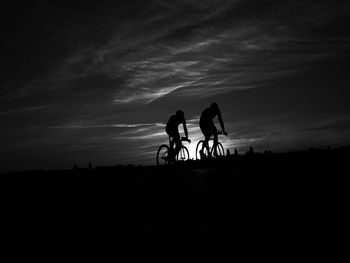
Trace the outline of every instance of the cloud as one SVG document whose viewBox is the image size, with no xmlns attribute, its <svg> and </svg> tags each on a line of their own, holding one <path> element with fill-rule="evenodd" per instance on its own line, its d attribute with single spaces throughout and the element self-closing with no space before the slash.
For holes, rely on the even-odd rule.
<svg viewBox="0 0 350 263">
<path fill-rule="evenodd" d="M 108 33 L 102 41 L 96 39 L 75 48 L 46 76 L 30 83 L 21 90 L 21 95 L 36 92 L 73 92 L 77 89 L 98 89 L 98 84 L 88 85 L 83 81 L 99 76 L 107 83 L 111 103 L 122 104 L 132 104 L 136 103 L 147 104 L 173 94 L 179 97 L 190 96 L 202 97 L 225 93 L 243 89 L 261 87 L 276 79 L 291 75 L 304 69 L 308 62 L 334 56 L 340 52 L 339 47 L 344 50 L 348 49 L 349 39 L 326 40 L 307 33 L 330 22 L 341 10 L 342 6 L 332 5 L 324 1 L 313 1 L 296 3 L 292 1 L 247 1 L 175 1 L 149 1 L 145 10 L 138 9 L 129 19 L 103 19 L 100 24 L 85 28 L 87 32 L 108 27 Z M 135 6 L 122 3 L 121 9 L 132 10 Z"/>
<path fill-rule="evenodd" d="M 138 123 L 132 124 L 122 123 L 118 123 L 116 124 L 112 124 L 92 125 L 79 125 L 73 124 L 69 125 L 55 126 L 46 127 L 46 128 L 53 129 L 81 129 L 100 128 L 134 128 L 145 127 L 149 126 L 162 127 L 166 125 L 162 123 Z"/>
<path fill-rule="evenodd" d="M 128 80 L 125 89 L 117 91 L 114 101 L 121 103 L 133 103 L 139 101 L 149 103 L 168 95 L 173 94 L 180 96 L 195 95 L 199 97 L 223 93 L 241 89 L 262 87 L 272 80 L 285 77 L 304 69 L 307 62 L 318 60 L 333 56 L 337 53 L 336 48 L 329 48 L 329 43 L 325 43 L 320 39 L 306 39 L 293 32 L 291 18 L 281 25 L 279 21 L 273 21 L 274 16 L 270 13 L 272 19 L 266 21 L 262 18 L 255 20 L 238 20 L 234 25 L 229 22 L 227 27 L 214 24 L 212 29 L 194 31 L 193 37 L 177 40 L 173 42 L 168 41 L 161 45 L 155 45 L 143 46 L 140 52 L 135 56 L 131 62 L 125 61 L 123 68 Z M 321 15 L 317 13 L 311 25 L 318 24 Z M 303 19 L 300 15 L 292 18 L 302 24 Z M 285 11 L 290 7 L 281 5 L 275 8 Z M 190 21 L 188 25 L 197 23 L 195 21 Z M 178 29 L 185 26 L 178 24 Z"/>
<path fill-rule="evenodd" d="M 6 115 L 16 113 L 21 113 L 35 111 L 43 109 L 48 107 L 50 105 L 42 105 L 38 106 L 22 108 L 13 109 L 13 110 L 0 111 L 0 115 Z"/>
</svg>

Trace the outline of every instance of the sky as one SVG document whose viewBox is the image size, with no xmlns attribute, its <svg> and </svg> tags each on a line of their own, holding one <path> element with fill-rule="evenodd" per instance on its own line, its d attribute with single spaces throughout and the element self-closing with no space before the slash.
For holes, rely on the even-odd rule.
<svg viewBox="0 0 350 263">
<path fill-rule="evenodd" d="M 102 1 L 33 1 L 27 3 L 14 1 L 1 7 L 5 14 L 1 17 L 0 70 L 0 171 L 12 171 L 34 169 L 70 169 L 74 164 L 87 168 L 89 161 L 94 166 L 122 164 L 154 165 L 158 146 L 169 141 L 164 127 L 169 117 L 181 108 L 185 113 L 191 141 L 187 146 L 193 159 L 196 143 L 203 138 L 198 123 L 201 112 L 214 101 L 219 105 L 228 135 L 219 137 L 227 150 L 245 153 L 251 145 L 257 151 L 281 152 L 319 147 L 335 147 L 350 144 L 350 59 L 350 5 L 349 1 L 297 0 L 200 0 L 180 0 Z M 179 126 L 180 134 L 184 130 Z"/>
</svg>

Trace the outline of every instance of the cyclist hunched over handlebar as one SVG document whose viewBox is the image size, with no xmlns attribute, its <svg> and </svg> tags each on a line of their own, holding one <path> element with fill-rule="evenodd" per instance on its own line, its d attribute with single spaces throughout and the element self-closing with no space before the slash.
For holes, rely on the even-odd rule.
<svg viewBox="0 0 350 263">
<path fill-rule="evenodd" d="M 214 101 L 209 108 L 204 109 L 200 117 L 200 120 L 199 125 L 202 132 L 205 137 L 205 139 L 203 143 L 203 147 L 207 148 L 209 153 L 209 149 L 208 142 L 209 141 L 211 136 L 215 137 L 214 138 L 214 146 L 213 144 L 214 151 L 214 155 L 217 155 L 216 148 L 215 146 L 218 144 L 218 132 L 213 120 L 217 115 L 222 131 L 223 135 L 227 135 L 227 132 L 225 131 L 224 124 L 222 119 L 221 112 L 218 106 Z M 203 148 L 200 153 L 203 154 Z"/>
<path fill-rule="evenodd" d="M 166 125 L 166 132 L 169 136 L 173 138 L 174 139 L 170 141 L 170 145 L 169 156 L 170 161 L 174 162 L 175 160 L 176 155 L 178 154 L 180 150 L 182 145 L 181 141 L 184 140 L 190 142 L 189 138 L 188 140 L 188 133 L 185 120 L 184 113 L 182 110 L 177 110 L 175 115 L 172 115 L 169 119 Z M 179 130 L 178 132 L 178 127 L 181 123 L 183 124 L 184 134 L 185 132 L 185 137 L 180 137 Z M 174 142 L 176 145 L 175 150 L 174 147 Z"/>
</svg>

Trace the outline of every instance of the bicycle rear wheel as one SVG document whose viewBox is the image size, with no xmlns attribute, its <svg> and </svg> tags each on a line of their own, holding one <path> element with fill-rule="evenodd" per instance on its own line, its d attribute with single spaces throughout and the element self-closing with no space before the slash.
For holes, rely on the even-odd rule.
<svg viewBox="0 0 350 263">
<path fill-rule="evenodd" d="M 188 149 L 184 146 L 182 146 L 179 152 L 176 157 L 176 160 L 179 161 L 185 161 L 189 160 L 189 153 Z"/>
<path fill-rule="evenodd" d="M 158 148 L 156 160 L 157 164 L 157 166 L 166 165 L 169 163 L 169 158 L 168 156 L 169 152 L 169 148 L 165 143 Z"/>
<path fill-rule="evenodd" d="M 200 153 L 201 148 L 202 150 L 203 144 L 203 140 L 201 140 L 197 143 L 196 150 L 196 160 L 200 160 L 201 159 L 200 156 L 201 158 Z"/>
<path fill-rule="evenodd" d="M 203 148 L 203 146 L 204 141 L 202 140 L 201 140 L 197 143 L 196 150 L 196 160 L 199 160 L 203 158 L 201 157 L 209 157 L 208 156 L 208 150 L 207 148 Z M 201 156 L 201 155 L 200 151 L 203 149 L 203 156 Z"/>
</svg>

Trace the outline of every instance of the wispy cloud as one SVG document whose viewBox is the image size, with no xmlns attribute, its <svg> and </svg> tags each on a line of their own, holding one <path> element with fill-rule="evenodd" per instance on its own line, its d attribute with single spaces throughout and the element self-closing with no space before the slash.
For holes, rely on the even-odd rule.
<svg viewBox="0 0 350 263">
<path fill-rule="evenodd" d="M 0 111 L 0 115 L 6 115 L 16 113 L 21 113 L 35 111 L 43 109 L 48 107 L 50 105 L 41 105 L 39 106 L 29 107 L 13 109 L 13 110 Z"/>
<path fill-rule="evenodd" d="M 117 124 L 112 124 L 92 125 L 72 125 L 52 126 L 46 127 L 44 128 L 55 129 L 81 129 L 100 128 L 134 128 L 145 127 L 149 126 L 162 127 L 166 125 L 162 123 L 143 123 L 131 124 L 123 123 L 119 123 Z"/>
<path fill-rule="evenodd" d="M 53 71 L 48 79 L 42 79 L 30 84 L 27 91 L 41 89 L 48 90 L 76 89 L 84 79 L 97 74 L 111 81 L 110 86 L 111 102 L 119 104 L 150 103 L 165 96 L 172 94 L 182 97 L 192 95 L 199 97 L 229 92 L 236 90 L 261 87 L 272 80 L 293 74 L 303 69 L 308 61 L 314 61 L 340 53 L 339 46 L 347 50 L 350 39 L 346 38 L 335 42 L 330 39 L 325 40 L 315 37 L 305 38 L 305 32 L 317 28 L 331 20 L 341 10 L 335 6 L 324 2 L 300 3 L 296 4 L 292 1 L 253 3 L 253 1 L 220 1 L 201 3 L 195 1 L 174 3 L 159 1 L 154 1 L 151 6 L 161 12 L 155 16 L 153 12 L 143 18 L 142 23 L 138 18 L 131 19 L 117 27 L 113 23 L 104 25 L 115 29 L 108 40 L 102 43 L 95 42 L 72 53 Z M 122 79 L 120 85 L 113 86 L 114 79 Z M 184 7 L 191 8 L 191 12 L 184 11 Z M 251 14 L 245 18 L 244 12 Z"/>
</svg>

